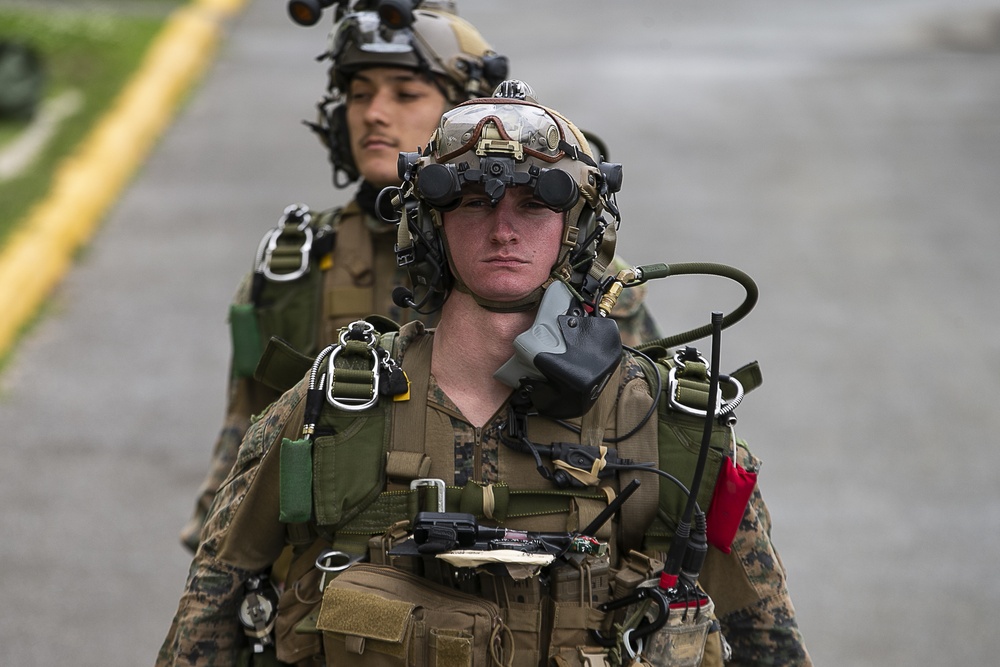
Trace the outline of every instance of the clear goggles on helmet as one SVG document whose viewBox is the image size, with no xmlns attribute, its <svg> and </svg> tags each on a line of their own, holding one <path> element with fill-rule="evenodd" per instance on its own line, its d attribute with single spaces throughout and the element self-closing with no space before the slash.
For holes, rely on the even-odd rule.
<svg viewBox="0 0 1000 667">
<path fill-rule="evenodd" d="M 383 25 L 378 14 L 372 10 L 348 14 L 339 22 L 337 28 L 330 36 L 328 56 L 336 62 L 348 48 L 355 48 L 365 53 L 384 54 L 411 53 L 415 51 L 415 43 L 413 31 L 409 28 L 394 30 Z"/>
<path fill-rule="evenodd" d="M 556 119 L 543 108 L 532 104 L 513 104 L 509 100 L 502 103 L 478 103 L 461 105 L 444 115 L 436 134 L 434 148 L 438 162 L 445 162 L 464 152 L 474 149 L 479 156 L 491 153 L 508 154 L 520 163 L 529 155 L 545 162 L 555 162 L 563 157 L 564 134 Z"/>
</svg>

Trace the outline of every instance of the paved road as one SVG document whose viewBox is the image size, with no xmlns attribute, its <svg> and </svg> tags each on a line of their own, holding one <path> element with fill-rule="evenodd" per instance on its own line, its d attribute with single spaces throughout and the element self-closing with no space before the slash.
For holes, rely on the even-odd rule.
<svg viewBox="0 0 1000 667">
<path fill-rule="evenodd" d="M 762 301 L 748 319 L 725 334 L 723 357 L 728 368 L 757 357 L 764 367 L 765 386 L 746 400 L 738 428 L 765 461 L 761 479 L 808 643 L 818 664 L 842 667 L 890 664 L 994 664 L 1000 643 L 993 626 L 1000 613 L 1000 484 L 999 412 L 990 406 L 1000 387 L 997 301 L 1000 192 L 1000 1 L 880 0 L 691 3 L 657 0 L 610 5 L 605 2 L 507 0 L 461 6 L 502 52 L 517 53 L 513 74 L 529 79 L 544 100 L 603 136 L 626 169 L 622 252 L 636 262 L 720 261 L 739 266 L 758 279 Z M 258 0 L 236 21 L 215 65 L 0 378 L 0 417 L 6 461 L 0 470 L 1 645 L 5 664 L 149 665 L 170 620 L 188 565 L 178 540 L 221 416 L 227 349 L 224 308 L 262 232 L 292 200 L 327 206 L 343 199 L 330 191 L 323 153 L 298 122 L 309 116 L 325 78 L 311 58 L 324 46 L 324 28 L 302 29 L 287 21 L 281 1 Z M 677 278 L 653 285 L 649 302 L 670 331 L 702 323 L 713 309 L 729 310 L 739 301 L 735 288 L 709 280 Z"/>
</svg>

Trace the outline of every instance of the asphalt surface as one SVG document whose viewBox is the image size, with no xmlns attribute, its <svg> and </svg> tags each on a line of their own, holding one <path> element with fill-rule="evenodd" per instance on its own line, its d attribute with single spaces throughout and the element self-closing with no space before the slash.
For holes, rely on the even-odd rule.
<svg viewBox="0 0 1000 667">
<path fill-rule="evenodd" d="M 999 413 L 991 405 L 1000 388 L 997 297 L 1000 241 L 1000 2 L 967 0 L 715 3 L 506 0 L 502 3 L 464 3 L 461 7 L 547 103 L 603 137 L 625 169 L 620 251 L 634 263 L 708 261 L 734 264 L 757 279 L 762 298 L 748 318 L 723 334 L 724 371 L 758 358 L 766 381 L 741 407 L 738 430 L 765 462 L 760 478 L 806 640 L 817 665 L 994 664 L 998 650 L 1000 519 Z M 151 663 L 176 606 L 189 561 L 176 536 L 187 519 L 222 415 L 228 348 L 225 309 L 262 233 L 291 201 L 326 207 L 348 196 L 331 190 L 324 152 L 301 125 L 325 84 L 324 67 L 311 59 L 324 48 L 327 24 L 306 30 L 288 22 L 282 2 L 256 0 L 231 24 L 216 63 L 65 281 L 0 378 L 0 419 L 5 461 L 0 468 L 0 664 L 132 666 Z M 652 284 L 648 303 L 669 332 L 695 326 L 739 303 L 739 288 L 720 279 L 677 278 Z"/>
</svg>

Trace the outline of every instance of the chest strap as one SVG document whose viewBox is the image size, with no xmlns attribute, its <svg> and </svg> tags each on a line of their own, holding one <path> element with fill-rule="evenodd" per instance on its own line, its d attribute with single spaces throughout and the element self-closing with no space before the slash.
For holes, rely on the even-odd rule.
<svg viewBox="0 0 1000 667">
<path fill-rule="evenodd" d="M 427 395 L 430 370 L 433 336 L 423 335 L 415 338 L 410 346 L 404 350 L 400 364 L 410 381 L 410 400 L 393 403 L 392 421 L 391 452 L 410 453 L 409 460 L 416 460 L 420 470 L 430 462 L 424 464 L 424 444 L 426 425 Z M 419 322 L 415 321 L 406 325 L 395 340 L 406 337 L 406 327 L 422 329 L 423 325 Z M 421 458 L 415 459 L 412 455 L 417 453 L 422 454 Z M 391 355 L 396 357 L 396 350 L 390 350 Z"/>
<path fill-rule="evenodd" d="M 463 487 L 445 486 L 445 507 L 441 511 L 470 513 L 480 520 L 486 520 L 502 525 L 508 521 L 553 515 L 568 515 L 579 507 L 579 501 L 598 501 L 602 507 L 609 501 L 606 495 L 600 488 L 582 489 L 521 490 L 511 488 L 505 483 L 486 485 L 470 482 Z M 331 536 L 335 548 L 356 553 L 365 546 L 371 536 L 387 532 L 395 523 L 411 520 L 421 509 L 434 508 L 437 504 L 437 488 L 427 487 L 383 491 L 376 500 Z"/>
</svg>

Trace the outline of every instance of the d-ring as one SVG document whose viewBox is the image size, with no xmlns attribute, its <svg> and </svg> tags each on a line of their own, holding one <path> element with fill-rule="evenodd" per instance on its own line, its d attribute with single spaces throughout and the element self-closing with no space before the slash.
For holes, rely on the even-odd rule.
<svg viewBox="0 0 1000 667">
<path fill-rule="evenodd" d="M 321 593 L 325 590 L 326 580 L 328 573 L 338 573 L 345 570 L 360 559 L 338 550 L 329 549 L 322 552 L 317 557 L 315 563 L 315 567 L 323 572 L 319 585 L 319 589 Z"/>
<path fill-rule="evenodd" d="M 644 643 L 642 637 L 637 640 L 638 647 L 637 651 L 632 649 L 631 636 L 633 632 L 633 628 L 629 628 L 622 633 L 622 641 L 629 656 L 632 661 L 636 660 L 642 653 L 644 648 Z"/>
</svg>

